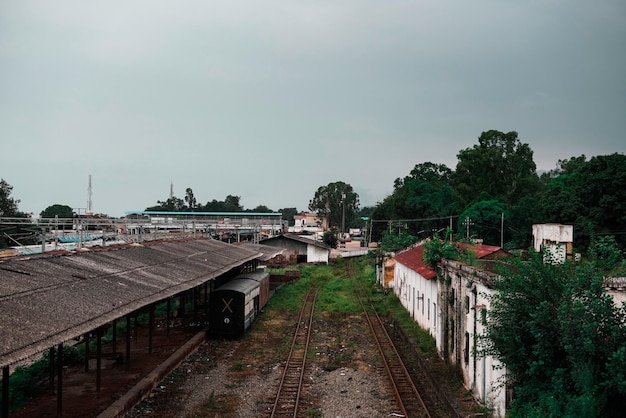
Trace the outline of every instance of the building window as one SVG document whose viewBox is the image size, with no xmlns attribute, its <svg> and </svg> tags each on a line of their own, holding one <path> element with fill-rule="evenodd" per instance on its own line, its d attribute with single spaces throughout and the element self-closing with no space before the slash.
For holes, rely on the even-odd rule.
<svg viewBox="0 0 626 418">
<path fill-rule="evenodd" d="M 466 314 L 469 314 L 470 308 L 470 300 L 469 296 L 465 296 L 465 308 Z"/>
<path fill-rule="evenodd" d="M 469 364 L 469 360 L 470 340 L 470 336 L 468 332 L 465 332 L 465 342 L 464 359 L 465 365 L 468 365 Z"/>
<path fill-rule="evenodd" d="M 428 298 L 428 306 L 427 315 L 427 319 L 430 320 L 430 298 Z"/>
</svg>

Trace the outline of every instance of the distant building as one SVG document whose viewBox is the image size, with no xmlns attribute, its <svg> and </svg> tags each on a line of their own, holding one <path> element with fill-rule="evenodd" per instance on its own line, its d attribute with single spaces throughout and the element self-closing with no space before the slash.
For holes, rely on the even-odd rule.
<svg viewBox="0 0 626 418">
<path fill-rule="evenodd" d="M 285 249 L 283 253 L 288 262 L 295 263 L 319 263 L 328 264 L 331 249 L 321 242 L 316 240 L 300 236 L 296 234 L 290 233 L 270 238 L 260 241 L 261 245 L 279 247 Z"/>
<path fill-rule="evenodd" d="M 481 267 L 471 266 L 458 261 L 444 260 L 440 263 L 440 281 L 436 272 L 424 260 L 424 246 L 420 245 L 399 253 L 395 257 L 393 277 L 384 281 L 393 288 L 400 301 L 415 321 L 433 336 L 440 356 L 448 362 L 457 366 L 462 373 L 464 385 L 471 391 L 474 397 L 483 403 L 493 406 L 495 417 L 504 417 L 506 406 L 506 392 L 504 385 L 505 370 L 496 359 L 489 357 L 481 357 L 476 352 L 478 336 L 484 333 L 486 313 L 489 308 L 489 296 L 493 291 L 490 286 L 493 273 L 489 272 L 489 266 L 510 255 L 499 247 L 476 244 L 455 243 L 459 250 L 470 252 Z"/>
<path fill-rule="evenodd" d="M 289 232 L 298 233 L 314 233 L 323 232 L 328 229 L 326 218 L 316 213 L 301 212 L 301 213 L 294 215 L 294 226 L 289 228 Z"/>
<path fill-rule="evenodd" d="M 571 260 L 573 256 L 573 226 L 551 223 L 547 224 L 536 224 L 532 226 L 533 242 L 533 247 L 536 252 L 541 252 L 546 251 L 552 258 L 556 262 L 563 263 L 566 259 Z"/>
</svg>

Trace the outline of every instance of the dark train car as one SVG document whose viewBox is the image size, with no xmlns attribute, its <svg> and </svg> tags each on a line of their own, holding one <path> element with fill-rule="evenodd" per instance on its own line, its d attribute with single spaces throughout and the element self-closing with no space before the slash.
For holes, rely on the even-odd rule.
<svg viewBox="0 0 626 418">
<path fill-rule="evenodd" d="M 263 270 L 251 272 L 241 274 L 235 278 L 239 279 L 243 278 L 253 280 L 259 282 L 259 310 L 264 308 L 269 300 L 270 296 L 270 285 L 269 274 Z"/>
<path fill-rule="evenodd" d="M 241 274 L 218 288 L 212 291 L 210 297 L 210 318 L 209 331 L 211 335 L 222 336 L 239 336 L 247 330 L 269 299 L 269 274 L 263 271 Z"/>
</svg>

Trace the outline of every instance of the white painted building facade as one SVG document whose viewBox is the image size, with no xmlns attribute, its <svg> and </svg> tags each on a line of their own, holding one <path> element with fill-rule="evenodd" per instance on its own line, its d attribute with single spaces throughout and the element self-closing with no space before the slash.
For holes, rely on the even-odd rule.
<svg viewBox="0 0 626 418">
<path fill-rule="evenodd" d="M 398 254 L 395 258 L 393 285 L 394 292 L 415 321 L 424 329 L 428 331 L 437 341 L 441 338 L 438 332 L 441 319 L 438 308 L 438 287 L 436 273 L 422 262 L 423 247 L 419 246 Z"/>
</svg>

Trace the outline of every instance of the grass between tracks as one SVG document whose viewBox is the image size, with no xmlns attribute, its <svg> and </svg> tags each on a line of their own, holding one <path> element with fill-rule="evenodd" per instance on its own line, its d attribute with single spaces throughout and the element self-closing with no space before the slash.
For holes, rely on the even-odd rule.
<svg viewBox="0 0 626 418">
<path fill-rule="evenodd" d="M 414 321 L 393 292 L 386 292 L 376 283 L 375 262 L 373 258 L 366 257 L 358 259 L 340 259 L 328 265 L 307 265 L 301 267 L 301 279 L 295 283 L 283 286 L 279 288 L 269 302 L 267 309 L 285 309 L 299 312 L 304 295 L 312 285 L 320 289 L 316 303 L 316 312 L 325 312 L 331 314 L 361 314 L 362 309 L 354 293 L 352 281 L 346 275 L 348 264 L 352 267 L 357 279 L 362 282 L 368 293 L 368 299 L 375 307 L 381 316 L 393 318 L 398 326 L 402 327 L 404 331 L 416 341 L 419 351 L 425 354 L 436 352 L 436 344 L 434 339 Z"/>
</svg>

